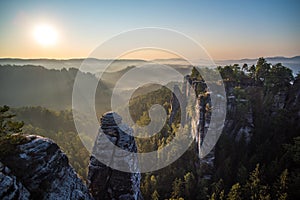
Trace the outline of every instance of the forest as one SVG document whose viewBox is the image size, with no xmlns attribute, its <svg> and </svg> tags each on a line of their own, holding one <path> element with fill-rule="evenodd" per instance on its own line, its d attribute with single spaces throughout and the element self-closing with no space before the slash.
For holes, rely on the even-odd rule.
<svg viewBox="0 0 300 200">
<path fill-rule="evenodd" d="M 233 125 L 225 125 L 223 132 L 214 149 L 213 174 L 211 178 L 205 178 L 202 171 L 199 167 L 200 163 L 196 148 L 196 144 L 192 144 L 188 150 L 180 158 L 170 165 L 160 170 L 142 174 L 141 189 L 144 199 L 181 199 L 231 199 L 300 199 L 300 122 L 300 96 L 300 76 L 281 64 L 272 65 L 263 58 L 259 58 L 256 64 L 249 66 L 245 64 L 241 66 L 235 64 L 206 70 L 217 70 L 222 76 L 225 86 L 227 97 L 234 96 L 234 109 L 227 111 L 226 121 L 233 121 Z M 25 134 L 34 134 L 44 136 L 53 139 L 67 155 L 71 164 L 82 178 L 86 179 L 89 160 L 89 153 L 83 145 L 75 129 L 71 109 L 62 110 L 49 108 L 45 104 L 41 106 L 14 107 L 9 109 L 5 105 L 1 107 L 0 123 L 1 127 L 0 144 L 6 134 L 3 127 L 12 125 L 11 132 L 21 132 Z M 147 125 L 150 121 L 148 110 L 154 104 L 159 104 L 163 106 L 168 114 L 170 114 L 172 93 L 167 87 L 161 87 L 149 93 L 134 95 L 130 101 L 130 113 L 135 122 L 139 125 Z M 136 140 L 139 152 L 149 152 L 161 148 L 174 138 L 174 134 L 180 126 L 178 115 L 171 125 L 166 123 L 161 131 L 151 138 Z M 50 75 L 65 83 L 55 82 L 60 85 L 71 87 L 76 70 L 52 70 L 48 75 L 43 68 L 30 66 L 41 78 Z M 250 111 L 253 120 L 250 139 L 244 136 L 238 137 L 239 131 L 247 122 L 246 117 Z M 194 67 L 189 76 L 195 80 L 204 80 Z M 23 70 L 23 68 L 7 66 L 1 69 L 7 71 L 14 70 Z M 4 92 L 8 89 L 18 91 L 17 83 L 15 87 L 8 86 Z M 195 88 L 197 94 L 204 92 L 201 88 Z M 70 105 L 67 95 L 63 104 Z M 41 85 L 41 92 L 46 89 L 47 85 Z M 89 79 L 94 79 L 92 74 L 86 74 Z M 69 91 L 69 88 L 60 87 L 61 90 Z M 102 108 L 99 113 L 104 112 L 108 108 Z M 50 92 L 49 97 L 57 91 Z M 110 94 L 107 89 L 104 94 Z M 62 91 L 62 94 L 71 95 Z M 36 84 L 32 82 L 32 88 Z M 5 82 L 7 78 L 0 81 Z M 52 78 L 48 83 L 53 82 Z"/>
</svg>

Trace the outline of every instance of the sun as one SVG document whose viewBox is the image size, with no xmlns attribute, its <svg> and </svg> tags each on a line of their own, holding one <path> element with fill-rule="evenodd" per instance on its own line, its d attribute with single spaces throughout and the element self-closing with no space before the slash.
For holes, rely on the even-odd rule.
<svg viewBox="0 0 300 200">
<path fill-rule="evenodd" d="M 52 46 L 56 44 L 57 42 L 57 32 L 54 27 L 53 27 L 49 25 L 43 24 L 44 25 L 39 25 L 35 27 L 34 32 L 34 37 L 35 39 L 40 45 L 45 46 Z"/>
</svg>

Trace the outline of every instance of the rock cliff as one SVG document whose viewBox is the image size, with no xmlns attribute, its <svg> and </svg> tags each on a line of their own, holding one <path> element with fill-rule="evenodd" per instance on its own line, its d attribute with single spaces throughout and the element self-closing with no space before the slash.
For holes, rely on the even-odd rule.
<svg viewBox="0 0 300 200">
<path fill-rule="evenodd" d="M 96 200 L 115 199 L 121 200 L 124 199 L 128 200 L 132 199 L 133 200 L 142 199 L 140 189 L 140 173 L 135 173 L 137 165 L 136 158 L 129 154 L 131 152 L 137 152 L 137 149 L 134 138 L 132 135 L 132 129 L 122 123 L 122 118 L 117 114 L 113 112 L 108 112 L 103 115 L 101 119 L 101 125 L 98 136 L 95 142 L 92 155 L 90 159 L 88 178 L 89 184 L 89 188 L 93 196 Z M 115 170 L 113 165 L 123 166 L 126 172 Z M 129 152 L 127 153 L 120 155 L 116 150 L 117 147 Z M 106 164 L 100 162 L 97 158 L 104 160 Z M 104 137 L 106 137 L 110 140 L 106 142 Z M 113 143 L 114 145 L 109 144 L 109 142 Z M 105 165 L 109 163 L 109 166 Z"/>
<path fill-rule="evenodd" d="M 87 200 L 92 199 L 87 188 L 81 179 L 77 175 L 72 167 L 69 165 L 67 157 L 53 141 L 49 139 L 33 135 L 23 136 L 27 140 L 15 146 L 14 152 L 11 152 L 6 155 L 2 155 L 0 159 L 2 163 L 0 169 L 0 199 L 37 199 L 41 200 L 52 199 L 83 199 Z"/>
<path fill-rule="evenodd" d="M 182 99 L 188 99 L 190 95 L 196 95 L 197 97 L 194 103 L 194 116 L 187 116 L 190 120 L 186 121 L 191 123 L 193 137 L 195 138 L 196 148 L 198 154 L 211 122 L 211 114 L 212 104 L 209 91 L 204 81 L 200 81 L 194 78 L 193 80 L 190 76 L 185 76 L 181 93 L 178 87 L 173 90 L 178 94 L 180 94 Z M 229 135 L 237 140 L 245 139 L 247 144 L 250 140 L 254 128 L 253 121 L 253 115 L 251 102 L 249 100 L 242 97 L 236 97 L 235 91 L 236 83 L 228 82 L 225 85 L 227 97 L 217 96 L 217 98 L 227 98 L 227 115 L 222 133 Z M 215 154 L 213 149 L 210 153 L 203 158 L 199 159 L 199 162 L 195 164 L 201 169 L 203 178 L 210 179 L 214 170 L 214 164 Z M 172 107 L 169 124 L 172 124 L 177 113 L 181 110 L 186 110 L 179 108 L 178 101 L 171 100 Z M 214 105 L 216 110 L 219 105 Z M 239 115 L 239 119 L 235 118 Z"/>
</svg>

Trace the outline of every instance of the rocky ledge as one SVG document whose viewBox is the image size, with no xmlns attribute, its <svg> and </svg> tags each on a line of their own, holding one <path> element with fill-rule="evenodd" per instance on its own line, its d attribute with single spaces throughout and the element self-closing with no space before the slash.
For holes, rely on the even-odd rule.
<svg viewBox="0 0 300 200">
<path fill-rule="evenodd" d="M 69 165 L 67 157 L 52 140 L 37 136 L 30 135 L 25 137 L 26 141 L 15 146 L 14 152 L 7 155 L 1 155 L 0 160 L 1 160 L 0 169 L 0 199 L 37 199 L 41 200 L 64 199 L 87 200 L 92 199 L 87 188 L 80 178 L 78 177 L 73 168 Z"/>
</svg>

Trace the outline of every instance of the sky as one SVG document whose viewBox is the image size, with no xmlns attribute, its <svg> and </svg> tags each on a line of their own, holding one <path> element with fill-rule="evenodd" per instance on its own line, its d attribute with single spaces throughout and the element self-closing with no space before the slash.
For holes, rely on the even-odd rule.
<svg viewBox="0 0 300 200">
<path fill-rule="evenodd" d="M 284 56 L 289 57 L 300 55 L 300 1 L 294 0 L 276 0 L 270 1 L 262 0 L 242 1 L 234 0 L 220 1 L 216 0 L 206 1 L 157 1 L 124 0 L 114 1 L 76 1 L 70 0 L 60 1 L 56 0 L 46 1 L 21 1 L 9 0 L 0 2 L 0 58 L 52 58 L 63 59 L 88 57 L 97 46 L 114 36 L 122 32 L 138 28 L 149 27 L 167 28 L 181 32 L 192 38 L 204 47 L 210 56 L 215 60 L 250 58 L 277 56 Z M 140 54 L 133 54 L 127 58 L 138 58 L 143 59 L 168 58 L 169 54 L 149 54 L 144 56 Z M 109 58 L 113 53 L 111 48 L 103 58 Z"/>
</svg>

